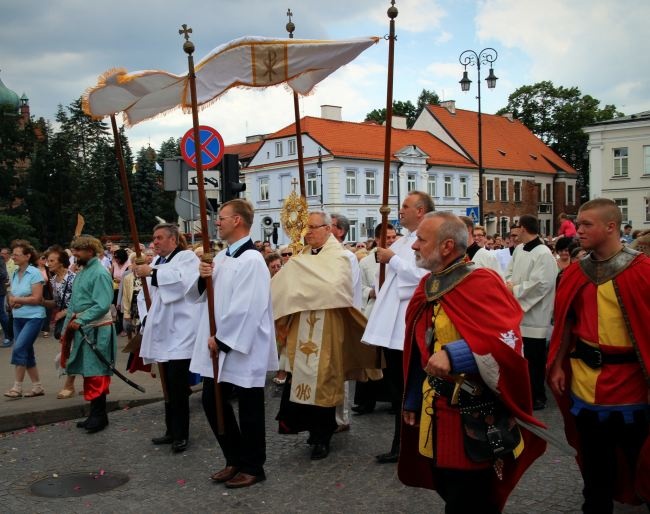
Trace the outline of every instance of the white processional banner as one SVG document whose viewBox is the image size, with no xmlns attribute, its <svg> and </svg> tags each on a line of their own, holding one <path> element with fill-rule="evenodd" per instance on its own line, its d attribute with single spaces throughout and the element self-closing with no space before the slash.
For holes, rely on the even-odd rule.
<svg viewBox="0 0 650 514">
<path fill-rule="evenodd" d="M 308 94 L 316 84 L 378 41 L 379 37 L 371 37 L 332 41 L 320 40 L 279 39 L 259 37 L 243 37 L 215 48 L 195 66 L 197 97 L 197 105 L 205 107 L 232 87 L 265 87 L 285 83 L 299 94 Z M 187 74 L 178 75 L 159 70 L 142 71 L 129 73 L 124 68 L 110 69 L 99 77 L 97 85 L 88 89 L 83 98 L 83 109 L 89 115 L 99 119 L 122 111 L 128 127 L 181 106 L 186 111 L 191 111 L 191 99 Z"/>
</svg>

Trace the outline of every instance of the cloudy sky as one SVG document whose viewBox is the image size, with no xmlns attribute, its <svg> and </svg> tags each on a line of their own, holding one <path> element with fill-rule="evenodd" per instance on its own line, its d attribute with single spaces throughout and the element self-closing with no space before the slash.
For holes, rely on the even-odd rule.
<svg viewBox="0 0 650 514">
<path fill-rule="evenodd" d="M 29 97 L 32 115 L 52 120 L 59 104 L 69 105 L 107 69 L 121 66 L 128 70 L 159 69 L 182 74 L 188 67 L 178 30 L 183 22 L 192 27 L 196 62 L 216 46 L 244 35 L 286 37 L 287 7 L 293 9 L 296 37 L 333 39 L 387 34 L 389 0 L 219 0 L 194 0 L 187 2 L 160 0 L 113 0 L 109 3 L 84 0 L 21 0 L 3 2 L 0 19 L 0 77 L 6 86 Z M 650 1 L 638 0 L 397 0 L 398 7 L 394 99 L 415 101 L 422 88 L 434 90 L 444 99 L 455 99 L 459 108 L 476 110 L 476 69 L 470 70 L 473 92 L 460 93 L 458 82 L 463 72 L 457 58 L 464 49 L 496 48 L 499 55 L 494 67 L 499 80 L 495 90 L 482 89 L 483 112 L 492 113 L 506 105 L 508 95 L 521 85 L 549 79 L 557 85 L 573 86 L 628 114 L 650 109 L 650 39 L 647 33 Z M 312 95 L 301 99 L 301 115 L 319 116 L 321 104 L 342 105 L 344 120 L 362 121 L 366 113 L 385 104 L 388 43 L 383 39 L 352 63 L 323 81 Z M 241 142 L 248 135 L 272 132 L 293 121 L 292 97 L 282 86 L 264 90 L 232 90 L 200 114 L 200 121 L 219 130 L 227 144 Z M 180 112 L 144 122 L 128 130 L 132 148 L 155 146 L 168 137 L 180 137 L 191 127 L 191 117 Z"/>
</svg>

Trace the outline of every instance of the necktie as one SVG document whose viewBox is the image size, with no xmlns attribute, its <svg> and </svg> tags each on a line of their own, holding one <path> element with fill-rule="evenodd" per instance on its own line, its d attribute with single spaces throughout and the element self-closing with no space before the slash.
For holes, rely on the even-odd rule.
<svg viewBox="0 0 650 514">
<path fill-rule="evenodd" d="M 226 256 L 231 256 L 230 247 L 228 247 L 226 251 Z"/>
<path fill-rule="evenodd" d="M 166 263 L 166 258 L 161 256 L 158 262 L 158 265 L 162 265 L 162 264 Z"/>
</svg>

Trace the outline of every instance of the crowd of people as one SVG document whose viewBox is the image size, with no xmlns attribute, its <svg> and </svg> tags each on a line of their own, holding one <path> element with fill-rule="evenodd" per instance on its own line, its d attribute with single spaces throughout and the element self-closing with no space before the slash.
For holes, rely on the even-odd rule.
<svg viewBox="0 0 650 514">
<path fill-rule="evenodd" d="M 159 371 L 164 394 L 165 432 L 150 438 L 153 445 L 169 445 L 173 454 L 185 452 L 191 444 L 189 386 L 202 379 L 202 406 L 225 462 L 209 478 L 230 488 L 248 487 L 265 479 L 266 446 L 264 389 L 268 376 L 283 391 L 276 418 L 280 434 L 307 433 L 312 461 L 328 458 L 334 433 L 350 430 L 353 416 L 371 413 L 378 401 L 388 401 L 395 418 L 391 448 L 376 457 L 378 464 L 398 463 L 398 477 L 407 485 L 435 489 L 445 502 L 445 512 L 500 512 L 521 475 L 545 451 L 544 426 L 533 413 L 548 407 L 547 382 L 564 416 L 567 438 L 577 451 L 584 483 L 584 512 L 612 512 L 614 500 L 637 504 L 650 501 L 649 385 L 650 337 L 642 322 L 650 306 L 649 234 L 621 228 L 621 212 L 613 201 L 598 198 L 582 205 L 575 220 L 561 214 L 557 238 L 542 238 L 537 217 L 524 214 L 507 234 L 491 236 L 470 218 L 437 211 L 428 194 L 414 190 L 405 197 L 398 216 L 405 235 L 388 224 L 382 245 L 380 224 L 372 241 L 345 244 L 351 223 L 343 214 L 310 211 L 302 248 L 291 245 L 273 249 L 270 242 L 251 240 L 254 212 L 250 203 L 239 198 L 222 204 L 216 223 L 222 246 L 214 256 L 188 245 L 175 224 L 158 224 L 139 260 L 133 251 L 86 236 L 76 237 L 69 251 L 54 245 L 40 256 L 29 242 L 17 239 L 0 257 L 0 321 L 15 370 L 14 383 L 4 396 L 13 399 L 43 395 L 33 346 L 37 336 L 51 331 L 62 344 L 60 361 L 67 378 L 57 397 L 65 400 L 75 394 L 75 376 L 82 376 L 84 398 L 90 402 L 89 417 L 77 424 L 89 434 L 103 430 L 109 424 L 106 405 L 119 336 L 128 337 L 129 371 Z M 24 391 L 25 374 L 32 388 Z M 4 308 L 5 296 L 12 323 Z"/>
</svg>

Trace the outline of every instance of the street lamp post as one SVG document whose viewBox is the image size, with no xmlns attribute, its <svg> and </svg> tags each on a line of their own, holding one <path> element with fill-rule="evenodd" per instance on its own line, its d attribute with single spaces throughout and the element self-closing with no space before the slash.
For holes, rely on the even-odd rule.
<svg viewBox="0 0 650 514">
<path fill-rule="evenodd" d="M 323 180 L 323 169 L 322 154 L 321 147 L 319 147 L 318 150 L 318 163 L 320 183 L 320 195 L 321 211 L 324 210 L 324 203 Z"/>
<path fill-rule="evenodd" d="M 481 105 L 481 65 L 490 65 L 489 73 L 485 80 L 489 89 L 493 89 L 496 84 L 497 78 L 494 73 L 492 65 L 496 60 L 498 55 L 496 50 L 488 47 L 480 51 L 478 54 L 472 50 L 466 50 L 461 53 L 459 57 L 460 64 L 464 66 L 463 78 L 459 81 L 462 91 L 468 92 L 472 81 L 468 78 L 467 65 L 476 66 L 478 77 L 477 81 L 478 89 L 477 99 L 478 101 L 478 152 L 479 180 L 478 195 L 479 199 L 478 204 L 478 218 L 480 223 L 484 225 L 483 192 L 483 177 L 482 132 Z"/>
</svg>

